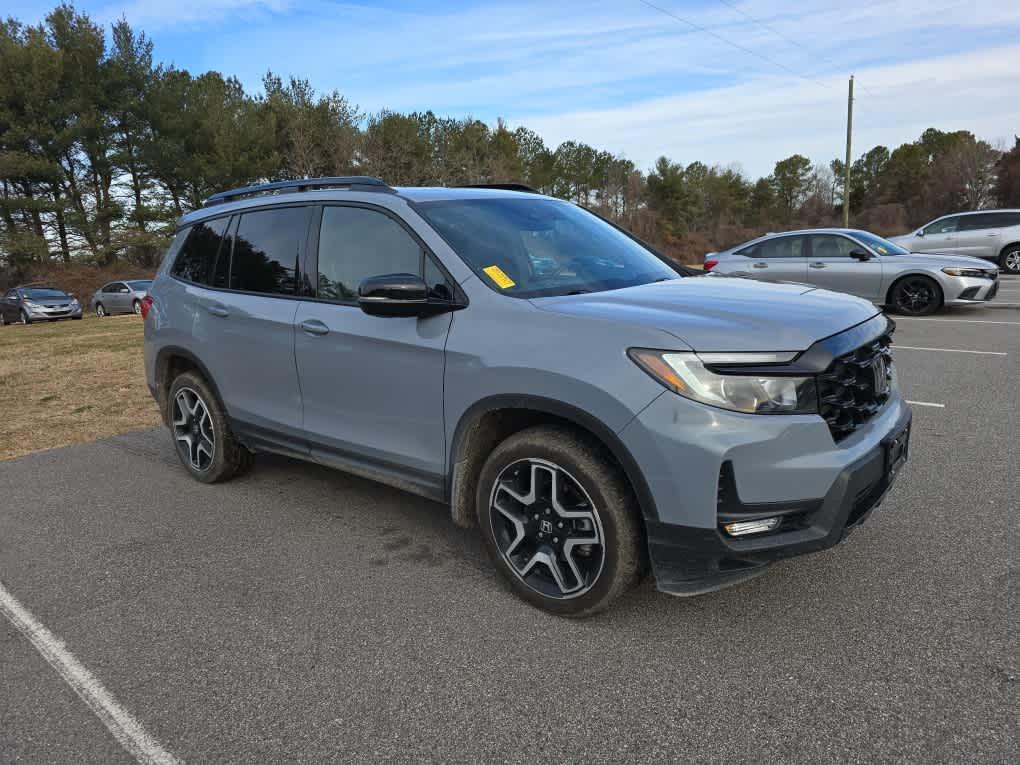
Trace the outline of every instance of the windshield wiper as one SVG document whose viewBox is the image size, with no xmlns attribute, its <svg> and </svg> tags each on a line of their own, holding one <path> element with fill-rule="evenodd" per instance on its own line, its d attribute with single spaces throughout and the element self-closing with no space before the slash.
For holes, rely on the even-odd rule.
<svg viewBox="0 0 1020 765">
<path fill-rule="evenodd" d="M 588 294 L 592 291 L 588 289 L 575 289 L 564 294 L 568 296 L 573 295 Z"/>
</svg>

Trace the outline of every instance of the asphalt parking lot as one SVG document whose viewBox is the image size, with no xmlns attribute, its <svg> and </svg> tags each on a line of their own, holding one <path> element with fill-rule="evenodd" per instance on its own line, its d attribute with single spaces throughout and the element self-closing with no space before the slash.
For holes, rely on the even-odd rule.
<svg viewBox="0 0 1020 765">
<path fill-rule="evenodd" d="M 785 562 L 743 586 L 693 599 L 673 599 L 646 585 L 607 614 L 582 623 L 553 618 L 524 605 L 500 584 L 475 533 L 454 528 L 442 506 L 336 472 L 275 457 L 260 457 L 253 472 L 228 485 L 202 486 L 183 474 L 165 431 L 140 432 L 0 462 L 0 588 L 35 617 L 89 673 L 152 739 L 136 758 L 242 762 L 296 760 L 591 761 L 1016 761 L 1020 702 L 1017 442 L 1020 435 L 1020 278 L 1005 277 L 997 305 L 898 321 L 896 358 L 902 390 L 915 405 L 911 460 L 887 501 L 851 539 L 833 550 Z M 0 618 L 0 761 L 130 762 L 132 758 L 73 688 L 75 672 L 59 674 L 10 619 Z"/>
</svg>

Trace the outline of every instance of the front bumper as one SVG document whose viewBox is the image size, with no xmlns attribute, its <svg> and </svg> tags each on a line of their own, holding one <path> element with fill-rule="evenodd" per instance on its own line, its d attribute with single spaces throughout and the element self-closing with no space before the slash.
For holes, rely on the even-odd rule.
<svg viewBox="0 0 1020 765">
<path fill-rule="evenodd" d="M 81 318 L 82 314 L 82 309 L 80 305 L 74 308 L 59 308 L 25 309 L 29 317 L 33 321 L 58 319 L 67 318 Z"/>
<path fill-rule="evenodd" d="M 694 595 L 732 585 L 762 573 L 770 562 L 831 547 L 847 536 L 882 500 L 898 474 L 901 463 L 890 471 L 886 463 L 889 442 L 910 429 L 911 410 L 897 395 L 870 423 L 836 446 L 820 417 L 773 417 L 712 412 L 715 427 L 700 430 L 702 436 L 692 441 L 675 437 L 676 416 L 672 423 L 652 405 L 623 432 L 638 441 L 638 432 L 649 437 L 672 466 L 672 497 L 662 475 L 650 477 L 659 517 L 645 519 L 649 553 L 659 590 L 676 595 Z M 744 537 L 730 537 L 721 527 L 723 523 L 781 516 L 782 521 L 775 531 Z M 689 408 L 675 396 L 659 406 Z"/>
<path fill-rule="evenodd" d="M 951 286 L 945 289 L 944 305 L 964 305 L 985 302 L 991 300 L 996 296 L 999 289 L 999 279 L 985 279 L 969 277 L 954 277 L 951 281 Z"/>
</svg>

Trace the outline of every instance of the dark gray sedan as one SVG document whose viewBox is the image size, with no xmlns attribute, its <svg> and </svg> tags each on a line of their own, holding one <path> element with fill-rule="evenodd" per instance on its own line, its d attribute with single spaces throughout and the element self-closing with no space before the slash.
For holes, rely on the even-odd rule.
<svg viewBox="0 0 1020 765">
<path fill-rule="evenodd" d="M 126 280 L 110 282 L 95 292 L 92 298 L 92 306 L 96 314 L 101 317 L 119 313 L 141 313 L 141 301 L 147 295 L 152 280 Z"/>
</svg>

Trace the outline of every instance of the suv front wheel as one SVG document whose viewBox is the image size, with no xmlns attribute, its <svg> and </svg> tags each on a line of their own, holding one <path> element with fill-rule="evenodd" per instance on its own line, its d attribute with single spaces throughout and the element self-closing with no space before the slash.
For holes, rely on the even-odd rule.
<svg viewBox="0 0 1020 765">
<path fill-rule="evenodd" d="M 227 480 L 245 471 L 251 464 L 252 455 L 232 434 L 221 406 L 205 380 L 194 371 L 179 374 L 172 383 L 167 397 L 168 419 L 178 457 L 191 476 L 200 481 L 210 483 Z"/>
<path fill-rule="evenodd" d="M 492 452 L 482 469 L 477 490 L 477 517 L 492 561 L 511 586 L 523 599 L 545 610 L 564 616 L 583 617 L 599 612 L 640 581 L 646 569 L 646 556 L 635 498 L 625 478 L 603 449 L 569 429 L 557 426 L 533 426 L 509 437 Z"/>
</svg>

